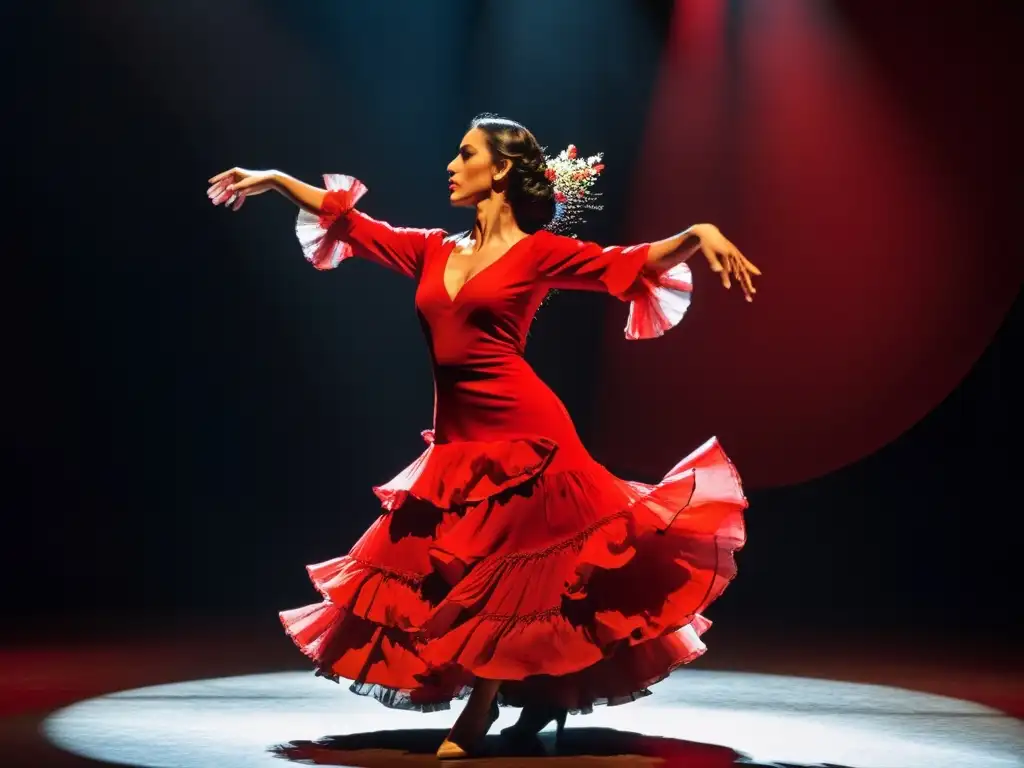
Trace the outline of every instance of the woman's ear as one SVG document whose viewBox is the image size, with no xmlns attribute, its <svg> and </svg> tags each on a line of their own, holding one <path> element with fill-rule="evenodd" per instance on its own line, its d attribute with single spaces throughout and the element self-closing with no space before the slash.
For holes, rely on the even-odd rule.
<svg viewBox="0 0 1024 768">
<path fill-rule="evenodd" d="M 509 174 L 512 168 L 512 161 L 507 158 L 501 158 L 495 165 L 496 170 L 493 176 L 493 181 L 498 182 L 503 181 Z"/>
</svg>

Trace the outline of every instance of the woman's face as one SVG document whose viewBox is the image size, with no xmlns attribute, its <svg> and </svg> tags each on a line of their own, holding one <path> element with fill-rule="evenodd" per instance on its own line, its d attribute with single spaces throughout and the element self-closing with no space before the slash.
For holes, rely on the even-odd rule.
<svg viewBox="0 0 1024 768">
<path fill-rule="evenodd" d="M 501 167 L 496 166 L 488 146 L 486 134 L 480 128 L 474 128 L 463 137 L 457 156 L 448 166 L 450 201 L 454 206 L 471 206 L 489 196 L 495 182 L 504 177 L 510 165 L 508 160 L 502 159 Z"/>
</svg>

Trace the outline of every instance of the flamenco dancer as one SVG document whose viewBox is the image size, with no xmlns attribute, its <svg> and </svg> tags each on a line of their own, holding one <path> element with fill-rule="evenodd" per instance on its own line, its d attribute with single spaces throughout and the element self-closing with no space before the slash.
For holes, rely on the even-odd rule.
<svg viewBox="0 0 1024 768">
<path fill-rule="evenodd" d="M 728 289 L 734 280 L 751 301 L 758 269 L 712 224 L 697 224 L 668 239 L 625 247 L 602 247 L 564 234 L 593 203 L 592 185 L 601 170 L 600 157 L 580 158 L 573 146 L 548 159 L 532 133 L 517 122 L 484 114 L 474 119 L 447 171 L 451 204 L 475 210 L 473 230 L 452 236 L 441 230 L 394 227 L 355 208 L 367 188 L 352 176 L 327 176 L 324 190 L 275 171 L 232 169 L 211 178 L 208 197 L 237 211 L 247 198 L 274 189 L 301 207 L 296 230 L 305 256 L 317 269 L 332 269 L 351 256 L 366 258 L 416 281 L 415 306 L 430 349 L 435 385 L 435 414 L 423 454 L 388 483 L 374 488 L 383 512 L 346 555 L 307 567 L 322 602 L 280 613 L 283 627 L 323 677 L 352 680 L 351 690 L 391 707 L 429 711 L 448 708 L 452 698 L 469 698 L 436 755 L 446 759 L 476 754 L 501 705 L 523 708 L 518 722 L 501 733 L 509 739 L 531 739 L 553 720 L 561 733 L 568 712 L 590 712 L 595 704 L 623 704 L 649 694 L 649 687 L 706 650 L 700 637 L 711 623 L 701 614 L 735 575 L 734 553 L 745 543 L 745 497 L 736 470 L 713 437 L 653 486 L 616 478 L 587 453 L 564 406 L 523 359 L 527 332 L 537 309 L 550 289 L 601 290 L 630 304 L 627 339 L 655 338 L 677 324 L 688 306 L 691 288 L 687 259 L 700 251 Z"/>
</svg>

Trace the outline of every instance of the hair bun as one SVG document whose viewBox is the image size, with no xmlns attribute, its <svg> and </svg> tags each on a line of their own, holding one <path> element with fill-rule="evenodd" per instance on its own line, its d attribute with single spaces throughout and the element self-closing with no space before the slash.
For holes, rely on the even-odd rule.
<svg viewBox="0 0 1024 768">
<path fill-rule="evenodd" d="M 543 228 L 553 219 L 555 212 L 554 184 L 547 176 L 547 164 L 541 147 L 531 132 L 519 123 L 490 114 L 482 114 L 473 120 L 471 127 L 480 129 L 486 134 L 492 155 L 509 159 L 513 165 L 506 194 L 516 220 L 520 227 L 529 232 Z"/>
</svg>

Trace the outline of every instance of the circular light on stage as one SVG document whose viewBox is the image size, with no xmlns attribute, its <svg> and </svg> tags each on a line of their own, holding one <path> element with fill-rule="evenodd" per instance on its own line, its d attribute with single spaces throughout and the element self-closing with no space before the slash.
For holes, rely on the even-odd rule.
<svg viewBox="0 0 1024 768">
<path fill-rule="evenodd" d="M 685 670 L 656 686 L 654 695 L 623 707 L 600 707 L 591 715 L 570 717 L 564 740 L 591 749 L 598 745 L 603 756 L 646 755 L 653 765 L 666 757 L 702 757 L 701 765 L 836 765 L 851 768 L 958 768 L 1007 768 L 1024 765 L 1024 728 L 1015 718 L 982 705 L 937 695 L 872 685 L 767 675 Z M 121 692 L 81 702 L 55 713 L 43 724 L 47 738 L 63 749 L 95 760 L 150 768 L 282 766 L 281 756 L 322 764 L 369 766 L 433 762 L 431 752 L 454 720 L 455 711 L 425 714 L 389 710 L 307 673 L 288 672 L 185 682 Z M 492 732 L 512 723 L 519 710 L 505 710 Z"/>
</svg>

